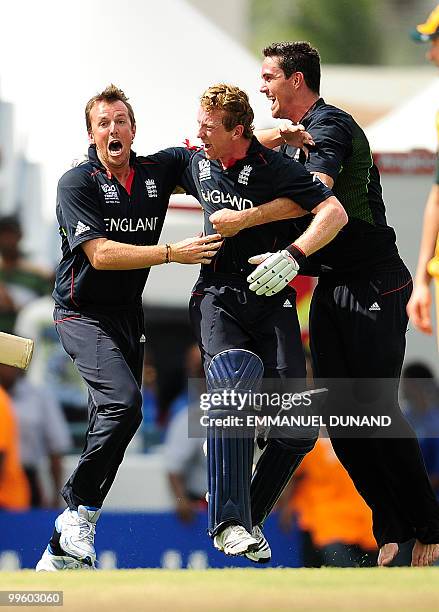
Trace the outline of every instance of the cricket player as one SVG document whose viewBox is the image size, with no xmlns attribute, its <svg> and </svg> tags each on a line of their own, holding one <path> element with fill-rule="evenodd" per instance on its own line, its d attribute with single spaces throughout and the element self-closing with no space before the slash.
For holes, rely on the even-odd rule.
<svg viewBox="0 0 439 612">
<path fill-rule="evenodd" d="M 285 306 L 295 305 L 294 290 L 287 284 L 297 273 L 301 261 L 334 238 L 348 219 L 343 207 L 321 181 L 317 181 L 299 164 L 292 164 L 281 155 L 262 146 L 253 136 L 253 114 L 246 93 L 234 86 L 219 83 L 207 89 L 201 97 L 198 121 L 202 149 L 192 154 L 187 171 L 187 189 L 198 198 L 204 209 L 206 235 L 218 231 L 226 238 L 210 263 L 204 263 L 190 301 L 191 323 L 201 350 L 209 391 L 258 390 L 263 378 L 279 381 L 278 392 L 286 379 L 305 378 L 305 365 L 296 310 Z M 211 405 L 208 411 L 213 423 L 208 427 L 208 472 L 209 532 L 216 548 L 228 555 L 246 554 L 251 559 L 254 550 L 267 561 L 271 557 L 270 549 L 257 524 L 252 524 L 249 492 L 254 441 L 251 431 L 229 437 L 215 419 L 227 413 L 226 405 Z M 279 446 L 289 459 L 287 470 L 289 477 L 307 452 L 313 448 L 318 434 L 318 428 L 311 428 L 301 437 L 294 430 L 276 442 L 275 457 Z M 305 233 L 291 243 L 289 222 L 269 222 L 291 215 L 303 215 L 311 212 L 313 220 Z M 258 290 L 254 292 L 247 286 L 246 278 L 261 260 L 266 260 L 266 274 L 257 279 Z M 265 473 L 265 457 L 272 457 L 272 442 L 270 438 L 260 468 Z M 277 203 L 275 198 L 289 198 L 293 202 Z M 273 479 L 280 474 L 275 470 L 266 476 Z M 268 261 L 265 254 L 274 249 L 273 254 Z"/>
<path fill-rule="evenodd" d="M 310 314 L 310 335 L 314 374 L 318 378 L 393 380 L 393 385 L 382 406 L 380 415 L 392 414 L 392 428 L 399 433 L 394 438 L 374 437 L 346 438 L 329 428 L 334 450 L 372 511 L 374 534 L 380 548 L 379 565 L 389 565 L 398 551 L 398 543 L 415 538 L 412 566 L 431 565 L 439 556 L 439 507 L 427 475 L 416 436 L 402 415 L 398 403 L 398 383 L 405 350 L 405 335 L 408 321 L 406 310 L 412 287 L 411 275 L 398 254 L 394 230 L 387 224 L 379 174 L 371 155 L 369 144 L 363 131 L 349 114 L 326 103 L 320 96 L 320 59 L 318 51 L 305 42 L 273 43 L 264 50 L 261 92 L 269 99 L 273 117 L 291 120 L 297 126 L 258 132 L 258 138 L 270 147 L 278 146 L 293 166 L 299 161 L 333 191 L 346 209 L 350 221 L 332 242 L 302 262 L 300 273 L 319 276 L 319 280 L 312 299 Z M 256 472 L 252 484 L 252 520 L 261 525 L 285 483 L 280 480 L 262 478 Z M 309 217 L 295 222 L 297 237 L 307 227 Z"/>
<path fill-rule="evenodd" d="M 432 333 L 431 311 L 432 299 L 430 288 L 432 276 L 435 276 L 439 294 L 439 154 L 437 166 L 435 181 L 431 188 L 425 207 L 423 228 L 417 268 L 415 278 L 413 292 L 407 307 L 407 311 L 413 324 L 421 331 L 428 334 Z M 429 42 L 429 48 L 425 57 L 439 68 L 439 4 L 429 16 L 426 22 L 417 26 L 413 33 L 413 38 L 419 42 Z M 436 116 L 436 126 L 439 141 L 439 110 Z M 439 324 L 439 303 L 437 303 L 438 320 Z M 439 345 L 439 328 L 438 331 L 438 347 Z M 436 268 L 436 275 L 432 272 Z"/>
<path fill-rule="evenodd" d="M 58 518 L 49 544 L 37 566 L 37 571 L 93 568 L 95 561 L 94 534 L 104 500 L 113 482 L 128 445 L 142 421 L 140 388 L 145 338 L 142 304 L 142 294 L 151 266 L 174 262 L 184 264 L 208 264 L 221 244 L 219 234 L 187 239 L 174 244 L 158 244 L 170 196 L 187 164 L 184 149 L 169 149 L 147 157 L 137 157 L 131 148 L 136 132 L 134 112 L 123 91 L 112 85 L 87 102 L 85 113 L 89 142 L 88 161 L 68 171 L 59 181 L 56 210 L 62 241 L 62 257 L 56 272 L 54 321 L 61 343 L 76 365 L 89 389 L 89 424 L 84 448 L 77 467 L 61 492 L 68 506 Z"/>
</svg>

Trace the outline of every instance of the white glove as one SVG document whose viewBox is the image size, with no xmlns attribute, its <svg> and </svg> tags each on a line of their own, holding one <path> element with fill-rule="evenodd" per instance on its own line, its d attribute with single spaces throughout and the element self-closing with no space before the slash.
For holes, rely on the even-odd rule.
<svg viewBox="0 0 439 612">
<path fill-rule="evenodd" d="M 278 252 L 259 255 L 249 258 L 248 263 L 259 264 L 257 268 L 247 277 L 249 284 L 249 288 L 258 295 L 272 296 L 284 289 L 289 282 L 296 276 L 299 270 L 299 265 L 291 254 L 286 249 Z"/>
</svg>

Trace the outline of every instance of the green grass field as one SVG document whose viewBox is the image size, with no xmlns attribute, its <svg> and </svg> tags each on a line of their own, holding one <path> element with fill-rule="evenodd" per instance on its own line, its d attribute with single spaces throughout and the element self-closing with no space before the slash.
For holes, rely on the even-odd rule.
<svg viewBox="0 0 439 612">
<path fill-rule="evenodd" d="M 344 610 L 405 611 L 420 610 L 439 611 L 439 568 L 326 569 L 254 569 L 206 570 L 125 570 L 44 574 L 27 571 L 0 574 L 0 590 L 62 590 L 64 594 L 64 608 L 52 608 L 72 612 L 87 610 L 111 612 L 152 611 L 156 612 L 205 611 L 281 611 L 326 612 Z"/>
</svg>

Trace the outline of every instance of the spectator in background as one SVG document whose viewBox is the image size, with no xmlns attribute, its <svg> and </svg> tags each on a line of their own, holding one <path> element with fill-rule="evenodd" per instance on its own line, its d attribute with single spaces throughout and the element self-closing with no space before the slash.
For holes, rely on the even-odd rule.
<svg viewBox="0 0 439 612">
<path fill-rule="evenodd" d="M 355 488 L 348 474 L 336 457 L 329 438 L 319 438 L 315 447 L 304 459 L 297 471 L 292 482 L 285 491 L 279 503 L 279 518 L 281 527 L 286 533 L 290 530 L 296 514 L 298 525 L 303 533 L 303 564 L 307 567 L 333 566 L 342 567 L 371 566 L 376 565 L 377 555 L 376 543 L 372 531 L 372 513 Z"/>
<path fill-rule="evenodd" d="M 87 388 L 82 378 L 70 358 L 61 346 L 53 321 L 54 300 L 50 295 L 46 295 L 31 302 L 22 308 L 18 314 L 15 325 L 14 333 L 21 336 L 34 339 L 35 343 L 33 357 L 27 373 L 27 379 L 38 386 L 44 382 L 44 386 L 61 407 L 64 415 L 69 423 L 71 433 L 74 439 L 74 447 L 80 452 L 83 446 L 85 434 L 88 424 Z"/>
<path fill-rule="evenodd" d="M 429 477 L 436 495 L 439 499 L 439 388 L 432 371 L 427 365 L 421 362 L 414 362 L 407 365 L 403 370 L 401 381 L 402 385 L 401 389 L 404 402 L 404 410 L 409 421 L 417 434 Z"/>
<path fill-rule="evenodd" d="M 61 499 L 59 492 L 62 482 L 62 457 L 71 447 L 70 433 L 59 405 L 51 393 L 42 387 L 38 387 L 28 380 L 22 371 L 17 368 L 0 364 L 0 383 L 5 391 L 9 394 L 12 401 L 12 407 L 19 425 L 19 433 L 21 461 L 26 475 L 31 493 L 31 507 L 60 507 Z M 51 492 L 49 500 L 45 498 L 39 472 L 45 460 L 50 466 L 51 486 Z"/>
<path fill-rule="evenodd" d="M 22 237 L 21 227 L 18 218 L 13 216 L 0 218 L 0 253 L 1 257 L 0 268 L 0 329 L 6 332 L 13 333 L 14 326 L 17 315 L 21 308 L 37 297 L 51 293 L 53 286 L 53 277 L 49 272 L 27 261 L 20 250 L 20 244 Z"/>
<path fill-rule="evenodd" d="M 420 331 L 428 334 L 432 333 L 431 311 L 432 299 L 430 288 L 432 276 L 436 276 L 434 269 L 436 268 L 438 277 L 436 282 L 439 283 L 439 156 L 438 158 L 436 174 L 434 183 L 431 188 L 425 207 L 421 242 L 413 291 L 407 307 L 407 311 L 414 326 Z M 413 33 L 413 38 L 420 42 L 429 42 L 430 46 L 426 54 L 426 59 L 439 68 L 439 4 L 429 16 L 426 22 L 417 26 Z M 436 117 L 436 127 L 439 137 L 439 110 Z"/>
<path fill-rule="evenodd" d="M 143 438 L 143 449 L 146 453 L 153 446 L 159 444 L 162 440 L 163 430 L 159 422 L 159 410 L 157 384 L 157 370 L 154 358 L 150 351 L 145 350 L 141 391 L 142 397 L 142 412 L 143 418 L 141 427 L 141 431 Z"/>
<path fill-rule="evenodd" d="M 174 412 L 169 424 L 165 440 L 164 459 L 170 486 L 176 502 L 176 512 L 182 522 L 189 523 L 194 519 L 196 510 L 206 506 L 205 496 L 207 489 L 207 475 L 206 458 L 203 450 L 204 438 L 189 437 L 188 432 L 189 416 L 193 413 L 195 418 L 199 418 L 199 411 L 189 411 L 190 396 L 199 400 L 199 395 L 186 392 L 186 401 L 185 405 L 180 399 L 178 410 Z M 186 367 L 188 378 L 199 380 L 204 377 L 198 345 L 194 344 L 188 348 L 186 355 Z M 194 380 L 191 384 L 198 384 Z"/>
<path fill-rule="evenodd" d="M 20 464 L 19 455 L 19 447 L 18 430 L 10 399 L 5 391 L 0 386 L 0 510 L 25 510 L 29 508 L 30 498 L 30 492 L 26 477 Z"/>
<path fill-rule="evenodd" d="M 187 379 L 200 380 L 204 380 L 204 372 L 200 358 L 200 351 L 198 345 L 195 343 L 190 345 L 185 354 L 185 371 Z M 181 409 L 187 409 L 189 402 L 189 392 L 188 385 L 186 384 L 180 394 L 174 399 L 169 408 L 169 421 L 171 421 Z"/>
</svg>

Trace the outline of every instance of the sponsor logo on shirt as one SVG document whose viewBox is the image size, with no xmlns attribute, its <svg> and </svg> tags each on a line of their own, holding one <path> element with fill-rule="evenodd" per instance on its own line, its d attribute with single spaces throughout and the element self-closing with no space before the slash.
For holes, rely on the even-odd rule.
<svg viewBox="0 0 439 612">
<path fill-rule="evenodd" d="M 115 185 L 104 184 L 100 186 L 102 187 L 101 188 L 104 193 L 104 199 L 106 204 L 119 204 L 120 202 L 118 193 Z"/>
<path fill-rule="evenodd" d="M 241 171 L 240 172 L 238 178 L 238 183 L 240 183 L 244 185 L 248 185 L 249 176 L 252 170 L 252 166 L 250 165 L 245 165 Z"/>
<path fill-rule="evenodd" d="M 105 225 L 108 232 L 116 231 L 125 232 L 135 232 L 140 231 L 155 230 L 156 228 L 159 217 L 133 219 L 129 218 L 104 218 Z"/>
<path fill-rule="evenodd" d="M 75 231 L 75 236 L 78 236 L 82 234 L 91 229 L 90 226 L 87 225 L 80 221 L 78 221 Z"/>
<path fill-rule="evenodd" d="M 210 162 L 209 160 L 203 159 L 198 162 L 199 166 L 199 178 L 200 182 L 211 178 L 211 171 Z"/>
<path fill-rule="evenodd" d="M 224 193 L 218 190 L 211 190 L 206 192 L 202 191 L 202 196 L 205 202 L 209 202 L 215 204 L 224 204 L 236 209 L 241 210 L 251 208 L 255 207 L 254 206 L 253 202 L 249 199 L 241 197 L 237 195 L 232 195 L 228 193 Z"/>
<path fill-rule="evenodd" d="M 145 184 L 147 191 L 147 193 L 148 197 L 153 198 L 158 198 L 157 187 L 154 179 L 147 179 L 145 180 Z"/>
</svg>

